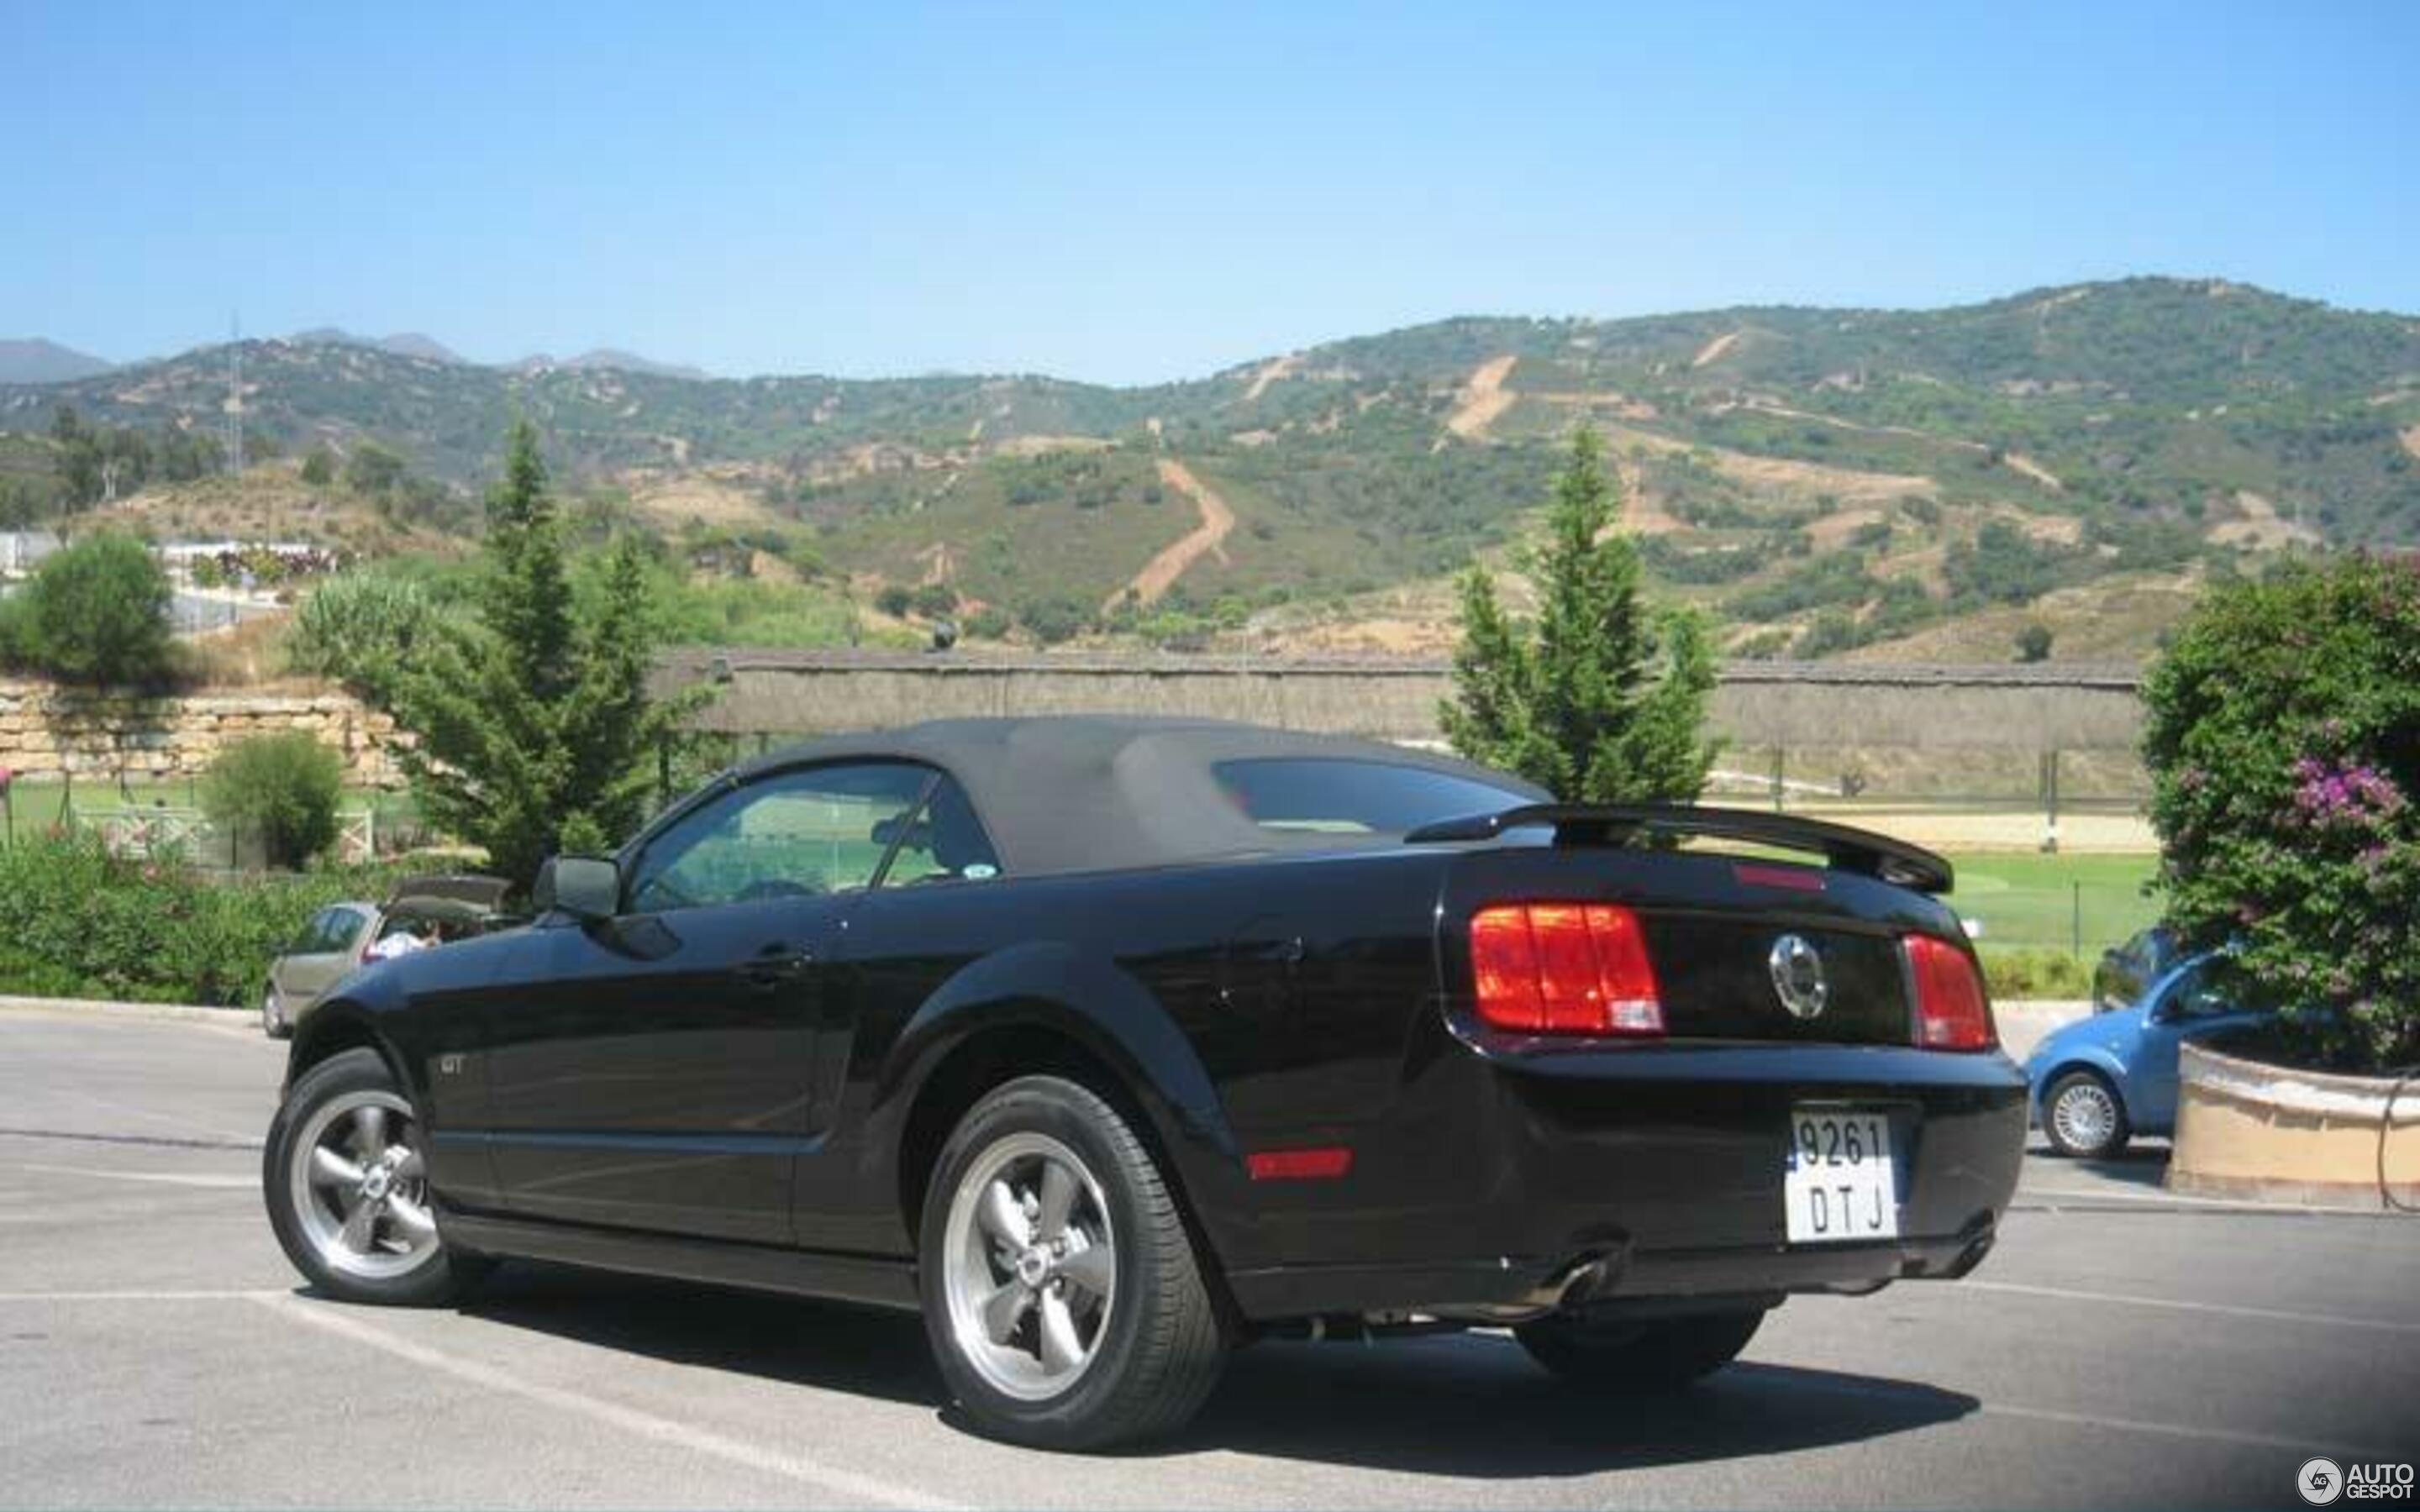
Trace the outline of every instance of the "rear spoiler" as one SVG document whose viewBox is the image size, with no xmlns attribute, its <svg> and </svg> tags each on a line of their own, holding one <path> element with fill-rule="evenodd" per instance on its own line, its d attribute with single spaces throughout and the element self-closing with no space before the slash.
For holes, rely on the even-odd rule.
<svg viewBox="0 0 2420 1512">
<path fill-rule="evenodd" d="M 1513 829 L 1551 826 L 1556 844 L 1621 844 L 1641 834 L 1714 837 L 1823 856 L 1827 865 L 1931 894 L 1950 891 L 1955 878 L 1951 862 L 1934 853 L 1862 829 L 1784 814 L 1682 805 L 1607 805 L 1536 804 L 1434 823 L 1409 832 L 1404 842 L 1412 844 L 1489 841 Z"/>
</svg>

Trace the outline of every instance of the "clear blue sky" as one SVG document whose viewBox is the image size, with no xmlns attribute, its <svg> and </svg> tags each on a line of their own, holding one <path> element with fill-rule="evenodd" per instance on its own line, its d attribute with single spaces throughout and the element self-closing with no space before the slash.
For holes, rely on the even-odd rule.
<svg viewBox="0 0 2420 1512">
<path fill-rule="evenodd" d="M 0 2 L 0 133 L 10 162 L 0 230 L 0 335 L 43 335 L 120 361 L 223 338 L 231 308 L 259 335 L 319 325 L 427 332 L 481 361 L 613 345 L 727 373 L 1016 370 L 1125 382 L 1188 376 L 1317 341 L 1463 313 L 1627 315 L 1755 301 L 1932 305 L 2134 271 L 2224 275 L 2350 306 L 2420 310 L 2420 3 L 1636 6 L 929 6 L 899 4 L 252 5 Z"/>
</svg>

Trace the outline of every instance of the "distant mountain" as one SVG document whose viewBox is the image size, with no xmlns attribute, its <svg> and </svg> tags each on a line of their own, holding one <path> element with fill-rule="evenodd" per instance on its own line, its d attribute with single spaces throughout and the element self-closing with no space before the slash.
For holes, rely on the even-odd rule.
<svg viewBox="0 0 2420 1512">
<path fill-rule="evenodd" d="M 1316 604 L 1382 621 L 1441 603 L 1440 576 L 1528 531 L 1578 421 L 1597 425 L 1657 591 L 1715 609 L 1737 654 L 1827 655 L 1896 641 L 1961 619 L 2195 580 L 2253 552 L 2306 544 L 2420 544 L 2420 319 L 2347 311 L 2219 281 L 2144 278 L 2032 291 L 1984 304 L 1924 311 L 1753 307 L 1617 320 L 1464 317 L 1328 344 L 1171 385 L 1119 389 L 1032 376 L 717 379 L 611 351 L 506 367 L 430 365 L 374 347 L 253 342 L 243 347 L 247 422 L 288 449 L 373 437 L 401 452 L 416 472 L 468 486 L 493 475 L 510 416 L 533 418 L 566 484 L 599 483 L 673 532 L 736 529 L 803 535 L 831 565 L 908 586 L 944 581 L 968 597 L 1025 611 L 1134 603 L 1149 634 Z M 0 431 L 41 432 L 63 401 L 95 421 L 148 428 L 215 421 L 224 398 L 227 354 L 216 347 L 64 384 L 0 386 Z M 2143 644 L 2174 596 L 2144 591 Z"/>
<path fill-rule="evenodd" d="M 0 340 L 0 384 L 49 384 L 86 378 L 110 371 L 114 365 L 106 361 L 39 338 Z"/>
<path fill-rule="evenodd" d="M 553 370 L 614 370 L 685 380 L 706 380 L 712 376 L 697 367 L 658 362 L 626 350 L 599 347 L 565 360 L 539 352 L 503 366 L 505 371 L 523 374 Z M 407 332 L 380 337 L 364 336 L 336 327 L 319 327 L 297 332 L 287 340 L 296 346 L 334 346 L 362 348 L 458 366 L 480 366 L 428 335 Z M 0 382 L 16 381 L 0 375 Z"/>
<path fill-rule="evenodd" d="M 567 359 L 556 359 L 545 354 L 534 354 L 511 365 L 516 372 L 531 372 L 552 368 L 570 370 L 612 370 L 692 381 L 709 380 L 713 375 L 694 366 L 661 363 L 616 348 L 597 348 Z"/>
<path fill-rule="evenodd" d="M 457 365 L 467 365 L 467 360 L 433 338 L 417 332 L 400 332 L 382 337 L 363 336 L 334 327 L 322 327 L 298 332 L 288 339 L 297 345 L 327 345 L 364 347 L 406 357 Z"/>
</svg>

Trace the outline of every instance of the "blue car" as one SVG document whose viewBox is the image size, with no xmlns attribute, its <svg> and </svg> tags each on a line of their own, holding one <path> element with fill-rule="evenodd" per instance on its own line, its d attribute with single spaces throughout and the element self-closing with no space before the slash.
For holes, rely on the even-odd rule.
<svg viewBox="0 0 2420 1512">
<path fill-rule="evenodd" d="M 2067 1024 L 2043 1038 L 2025 1065 L 2035 1119 L 2057 1152 L 2074 1158 L 2109 1158 L 2120 1152 L 2134 1134 L 2166 1134 L 2173 1130 L 2178 1096 L 2180 1046 L 2182 1042 L 2257 1022 L 2268 1015 L 2266 1008 L 2249 1008 L 2219 991 L 2209 968 L 2213 957 L 2204 953 L 2180 961 L 2156 978 L 2133 1005 Z"/>
</svg>

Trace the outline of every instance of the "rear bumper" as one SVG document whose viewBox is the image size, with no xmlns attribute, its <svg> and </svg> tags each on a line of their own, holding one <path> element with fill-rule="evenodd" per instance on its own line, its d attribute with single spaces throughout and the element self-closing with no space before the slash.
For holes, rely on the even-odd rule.
<svg viewBox="0 0 2420 1512">
<path fill-rule="evenodd" d="M 1268 1190 L 1257 1227 L 1270 1263 L 1230 1265 L 1227 1280 L 1240 1308 L 1255 1319 L 1328 1313 L 1516 1309 L 1596 1300 L 1862 1288 L 1892 1280 L 1962 1275 L 1987 1252 L 2018 1178 L 2027 1118 L 2025 1078 L 2002 1054 L 1952 1055 L 1900 1047 L 1673 1043 L 1547 1050 L 1457 1043 L 1421 1074 L 1385 1134 L 1366 1133 L 1346 1180 Z M 1782 1190 L 1791 1108 L 1803 1102 L 1850 1103 L 1891 1109 L 1901 1200 L 1898 1238 L 1879 1243 L 1793 1245 L 1787 1242 Z"/>
</svg>

